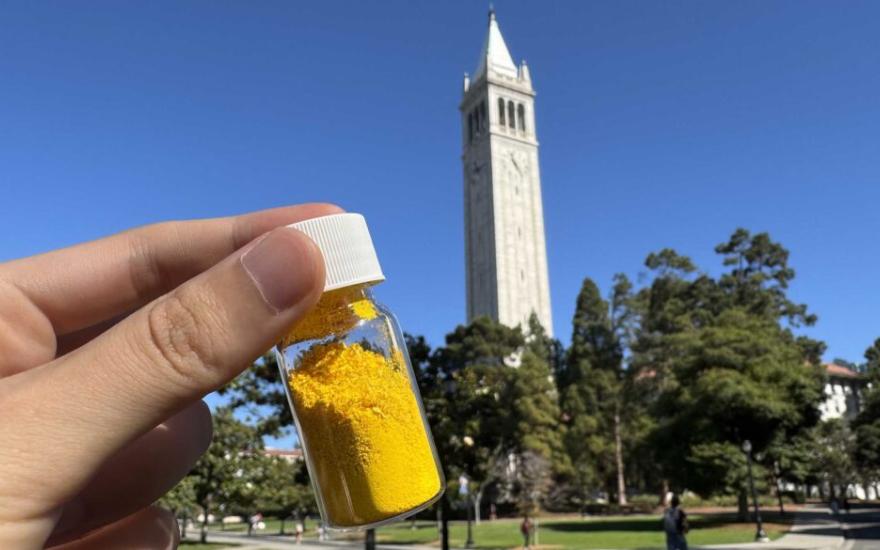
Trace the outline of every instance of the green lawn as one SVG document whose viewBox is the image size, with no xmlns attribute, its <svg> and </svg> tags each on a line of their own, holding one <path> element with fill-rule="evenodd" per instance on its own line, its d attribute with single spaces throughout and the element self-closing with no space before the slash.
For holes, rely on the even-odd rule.
<svg viewBox="0 0 880 550">
<path fill-rule="evenodd" d="M 580 518 L 576 516 L 556 517 L 539 519 L 539 543 L 541 547 L 563 550 L 606 548 L 651 549 L 665 548 L 665 541 L 659 515 L 644 516 L 617 516 Z M 755 528 L 753 523 L 737 523 L 733 514 L 690 515 L 691 530 L 687 542 L 697 545 L 750 542 L 754 539 Z M 476 548 L 487 549 L 506 549 L 519 547 L 522 543 L 518 519 L 501 519 L 494 522 L 484 521 L 473 529 Z M 377 542 L 395 544 L 431 544 L 439 540 L 439 534 L 433 521 L 417 521 L 413 530 L 411 521 L 403 522 L 377 530 Z M 788 529 L 788 519 L 782 522 L 777 514 L 767 514 L 764 527 L 770 539 L 776 539 Z M 451 524 L 451 545 L 463 548 L 466 538 L 466 523 L 457 521 Z M 266 528 L 258 534 L 278 534 L 280 522 L 274 519 L 265 519 Z M 334 534 L 334 539 L 362 540 L 362 533 Z M 315 538 L 316 520 L 312 519 L 307 522 L 306 539 Z M 247 524 L 231 524 L 226 527 L 227 531 L 244 532 Z M 181 545 L 182 549 L 218 548 L 222 546 Z M 287 521 L 286 526 L 288 533 L 293 530 L 294 521 Z M 220 529 L 218 523 L 211 529 Z"/>
<path fill-rule="evenodd" d="M 638 549 L 661 548 L 666 546 L 659 517 L 655 516 L 618 516 L 605 518 L 552 518 L 539 521 L 539 542 L 541 546 L 559 549 L 624 548 Z M 688 536 L 689 543 L 696 545 L 747 542 L 753 541 L 755 529 L 753 524 L 737 524 L 731 517 L 722 515 L 696 516 L 691 518 L 691 531 Z M 477 548 L 492 549 L 504 549 L 517 547 L 522 543 L 518 520 L 499 520 L 492 522 L 485 521 L 474 529 L 474 539 Z M 397 525 L 379 529 L 377 533 L 379 542 L 404 544 L 430 543 L 438 539 L 436 526 L 431 522 L 419 522 L 415 530 L 411 529 L 408 521 Z M 451 545 L 460 547 L 464 546 L 466 535 L 466 525 L 456 521 L 450 528 Z M 764 525 L 770 539 L 779 538 L 787 529 L 787 525 L 770 521 Z"/>
<path fill-rule="evenodd" d="M 181 542 L 177 549 L 190 550 L 204 550 L 221 549 L 230 548 L 238 545 L 231 544 L 211 543 L 202 544 L 197 542 L 185 541 L 187 542 Z"/>
</svg>

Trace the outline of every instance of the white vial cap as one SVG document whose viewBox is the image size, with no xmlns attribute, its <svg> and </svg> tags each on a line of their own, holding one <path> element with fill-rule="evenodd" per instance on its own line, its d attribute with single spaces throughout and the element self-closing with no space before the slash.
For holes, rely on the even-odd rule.
<svg viewBox="0 0 880 550">
<path fill-rule="evenodd" d="M 360 214 L 352 213 L 342 213 L 313 218 L 289 225 L 305 234 L 314 241 L 322 253 L 325 265 L 325 292 L 349 286 L 374 282 L 380 282 L 385 279 L 364 217 Z"/>
</svg>

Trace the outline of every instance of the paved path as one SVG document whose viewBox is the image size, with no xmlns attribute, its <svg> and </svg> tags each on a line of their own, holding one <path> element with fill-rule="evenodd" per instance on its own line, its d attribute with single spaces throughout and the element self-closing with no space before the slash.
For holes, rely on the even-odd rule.
<svg viewBox="0 0 880 550">
<path fill-rule="evenodd" d="M 842 548 L 846 550 L 873 550 L 880 549 L 880 508 L 856 505 L 852 508 L 850 513 L 841 513 L 839 517 L 848 541 Z"/>
<path fill-rule="evenodd" d="M 844 533 L 839 522 L 834 518 L 826 508 L 817 506 L 796 511 L 795 523 L 789 533 L 774 541 L 763 543 L 756 542 L 742 544 L 714 545 L 691 548 L 698 549 L 730 550 L 749 549 L 780 550 L 838 550 L 843 548 L 845 543 Z M 870 549 L 877 550 L 880 546 L 864 546 L 864 550 Z"/>
</svg>

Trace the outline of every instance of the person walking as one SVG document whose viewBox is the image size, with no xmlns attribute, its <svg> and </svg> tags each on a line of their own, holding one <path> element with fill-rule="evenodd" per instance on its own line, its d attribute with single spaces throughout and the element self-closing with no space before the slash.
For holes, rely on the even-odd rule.
<svg viewBox="0 0 880 550">
<path fill-rule="evenodd" d="M 665 510 L 663 519 L 664 529 L 666 537 L 667 550 L 688 550 L 686 535 L 689 529 L 687 519 L 687 514 L 680 508 L 680 500 L 677 495 L 673 495 L 670 502 L 670 507 Z"/>
<path fill-rule="evenodd" d="M 298 520 L 295 526 L 295 541 L 297 545 L 302 544 L 302 540 L 304 531 L 304 526 L 302 522 Z"/>
<path fill-rule="evenodd" d="M 523 520 L 520 527 L 521 533 L 524 538 L 523 548 L 526 549 L 530 548 L 531 536 L 534 526 L 534 525 L 527 514 Z"/>
</svg>

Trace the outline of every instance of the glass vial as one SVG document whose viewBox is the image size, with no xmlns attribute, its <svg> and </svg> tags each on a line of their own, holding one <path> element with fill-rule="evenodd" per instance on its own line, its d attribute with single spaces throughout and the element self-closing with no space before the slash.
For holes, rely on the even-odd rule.
<svg viewBox="0 0 880 550">
<path fill-rule="evenodd" d="M 325 293 L 315 307 L 289 331 L 275 349 L 279 366 L 323 520 L 332 529 L 370 528 L 416 513 L 439 499 L 445 484 L 401 331 L 393 315 L 373 299 L 371 287 L 384 279 L 364 218 L 357 214 L 339 214 L 309 220 L 291 225 L 311 237 L 324 255 L 326 276 Z"/>
</svg>

